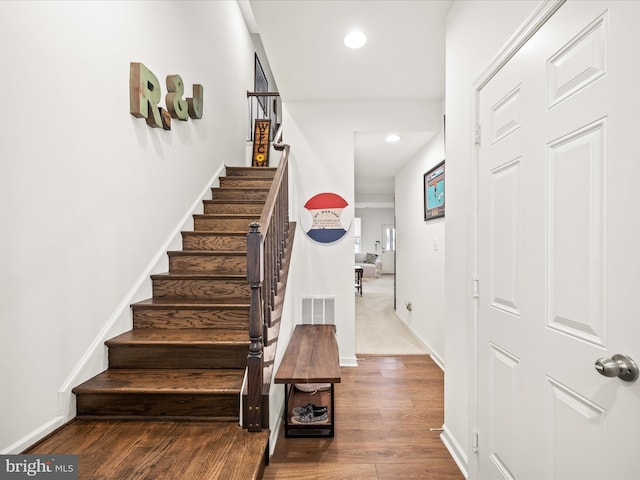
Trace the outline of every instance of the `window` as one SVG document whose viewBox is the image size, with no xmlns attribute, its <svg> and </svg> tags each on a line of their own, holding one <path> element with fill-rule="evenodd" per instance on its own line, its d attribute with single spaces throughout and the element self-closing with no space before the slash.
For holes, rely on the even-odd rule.
<svg viewBox="0 0 640 480">
<path fill-rule="evenodd" d="M 354 221 L 354 249 L 355 253 L 360 253 L 361 243 L 361 218 L 355 216 Z"/>
<path fill-rule="evenodd" d="M 383 228 L 383 247 L 384 251 L 395 251 L 395 245 L 396 241 L 395 234 L 395 227 L 391 225 L 385 225 Z"/>
</svg>

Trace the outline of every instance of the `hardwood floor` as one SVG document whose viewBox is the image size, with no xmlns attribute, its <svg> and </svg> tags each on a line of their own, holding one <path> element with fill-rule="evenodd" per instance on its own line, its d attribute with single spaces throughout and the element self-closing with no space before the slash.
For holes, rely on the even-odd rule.
<svg viewBox="0 0 640 480">
<path fill-rule="evenodd" d="M 131 421 L 103 420 L 96 421 L 75 420 L 53 435 L 45 439 L 25 452 L 29 454 L 78 454 L 79 480 L 237 480 L 260 479 L 264 465 L 260 454 L 267 451 L 268 431 L 250 433 L 231 422 L 181 421 L 154 421 L 137 420 Z"/>
<path fill-rule="evenodd" d="M 336 430 L 334 438 L 285 438 L 281 430 L 274 454 L 264 474 L 264 480 L 388 480 L 411 479 L 440 480 L 464 480 L 463 476 L 439 438 L 440 432 L 429 430 L 442 428 L 443 420 L 443 372 L 427 355 L 383 356 L 358 355 L 359 367 L 341 367 L 342 382 L 335 385 Z"/>
</svg>

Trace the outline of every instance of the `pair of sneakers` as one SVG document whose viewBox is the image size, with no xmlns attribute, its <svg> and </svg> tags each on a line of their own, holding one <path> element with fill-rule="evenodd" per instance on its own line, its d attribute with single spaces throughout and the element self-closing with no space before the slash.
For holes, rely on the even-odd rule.
<svg viewBox="0 0 640 480">
<path fill-rule="evenodd" d="M 293 408 L 292 412 L 293 414 L 292 423 L 297 424 L 307 424 L 328 423 L 328 410 L 327 406 L 317 406 L 312 403 L 306 404 L 308 405 Z"/>
</svg>

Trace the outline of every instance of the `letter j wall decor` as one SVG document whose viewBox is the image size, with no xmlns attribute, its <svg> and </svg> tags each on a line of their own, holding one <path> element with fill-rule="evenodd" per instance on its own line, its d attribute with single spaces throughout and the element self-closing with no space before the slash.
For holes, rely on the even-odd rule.
<svg viewBox="0 0 640 480">
<path fill-rule="evenodd" d="M 423 178 L 424 200 L 424 221 L 445 216 L 445 162 L 444 160 L 424 174 Z"/>
</svg>

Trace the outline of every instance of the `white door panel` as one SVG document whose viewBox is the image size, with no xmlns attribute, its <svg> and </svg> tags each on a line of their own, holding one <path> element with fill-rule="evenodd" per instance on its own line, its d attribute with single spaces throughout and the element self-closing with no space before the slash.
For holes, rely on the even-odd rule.
<svg viewBox="0 0 640 480">
<path fill-rule="evenodd" d="M 386 274 L 391 274 L 395 273 L 395 248 L 396 242 L 395 233 L 395 225 L 383 224 L 382 227 L 382 236 L 383 240 L 382 249 L 382 272 Z"/>
<path fill-rule="evenodd" d="M 640 322 L 636 321 L 635 299 L 640 293 L 640 256 L 636 248 L 639 240 L 640 166 L 637 143 L 640 108 L 640 60 L 636 60 L 640 38 L 636 26 L 640 18 L 640 2 L 566 2 L 479 92 L 479 121 L 482 133 L 479 151 L 478 276 L 480 283 L 477 324 L 478 383 L 478 479 L 640 480 L 640 463 L 635 459 L 640 428 L 640 382 L 631 383 L 599 375 L 593 366 L 596 359 L 622 353 L 640 361 Z"/>
</svg>

